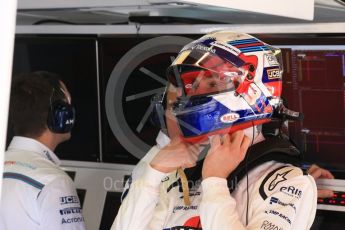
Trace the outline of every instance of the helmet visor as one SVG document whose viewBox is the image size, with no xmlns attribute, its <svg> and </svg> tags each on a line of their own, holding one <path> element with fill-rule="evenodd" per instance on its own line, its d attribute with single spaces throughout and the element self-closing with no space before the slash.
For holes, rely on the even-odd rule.
<svg viewBox="0 0 345 230">
<path fill-rule="evenodd" d="M 211 52 L 202 52 L 198 50 L 186 50 L 181 52 L 172 65 L 168 70 L 168 81 L 177 86 L 183 88 L 186 96 L 214 94 L 215 93 L 231 90 L 235 90 L 238 85 L 246 74 L 246 70 L 228 61 L 223 59 Z"/>
</svg>

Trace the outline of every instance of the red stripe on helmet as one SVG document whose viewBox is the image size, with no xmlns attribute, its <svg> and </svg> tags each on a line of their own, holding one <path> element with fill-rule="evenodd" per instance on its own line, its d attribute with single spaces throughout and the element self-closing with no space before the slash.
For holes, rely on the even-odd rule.
<svg viewBox="0 0 345 230">
<path fill-rule="evenodd" d="M 255 42 L 257 43 L 253 43 L 245 44 L 235 45 L 236 48 L 241 48 L 245 47 L 258 46 L 264 45 L 264 43 L 260 42 Z"/>
</svg>

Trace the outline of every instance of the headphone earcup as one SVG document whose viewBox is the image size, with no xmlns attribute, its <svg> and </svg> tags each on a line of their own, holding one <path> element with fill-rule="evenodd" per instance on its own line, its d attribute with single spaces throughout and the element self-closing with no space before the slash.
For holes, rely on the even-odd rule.
<svg viewBox="0 0 345 230">
<path fill-rule="evenodd" d="M 66 102 L 61 100 L 56 100 L 58 101 L 53 102 L 50 108 L 50 110 L 48 114 L 48 119 L 47 123 L 48 127 L 52 132 L 57 133 L 69 133 L 72 129 L 74 125 L 75 119 L 75 110 L 73 106 Z"/>
</svg>

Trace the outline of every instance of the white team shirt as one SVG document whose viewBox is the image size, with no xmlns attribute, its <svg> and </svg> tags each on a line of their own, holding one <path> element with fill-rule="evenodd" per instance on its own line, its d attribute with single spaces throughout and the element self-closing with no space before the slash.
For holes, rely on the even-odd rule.
<svg viewBox="0 0 345 230">
<path fill-rule="evenodd" d="M 167 175 L 151 168 L 148 164 L 160 149 L 155 146 L 148 153 L 138 164 L 132 174 L 132 182 L 128 191 L 123 192 L 126 196 L 111 229 L 116 230 L 140 229 L 161 230 L 191 230 L 195 229 L 218 230 L 264 229 L 269 230 L 284 230 L 293 229 L 302 230 L 310 228 L 314 220 L 317 202 L 317 190 L 314 179 L 309 175 L 304 175 L 301 169 L 293 166 L 272 161 L 263 164 L 251 170 L 248 174 L 248 187 L 246 176 L 239 182 L 234 191 L 230 194 L 227 181 L 221 178 L 208 178 L 199 183 L 195 183 L 190 190 L 191 206 L 185 206 L 183 199 L 183 195 L 178 182 L 179 178 L 176 172 Z M 245 223 L 248 215 L 248 225 Z M 159 144 L 162 148 L 165 144 Z M 247 190 L 249 198 L 247 201 Z M 249 207 L 247 212 L 247 202 Z"/>
<path fill-rule="evenodd" d="M 80 203 L 73 182 L 67 174 L 58 166 L 60 162 L 56 155 L 44 145 L 37 141 L 29 138 L 16 136 L 13 139 L 5 155 L 5 161 L 3 179 L 2 194 L 0 208 L 0 223 L 1 229 L 12 230 L 20 229 L 21 230 L 35 230 L 59 230 L 84 230 L 85 226 Z"/>
</svg>

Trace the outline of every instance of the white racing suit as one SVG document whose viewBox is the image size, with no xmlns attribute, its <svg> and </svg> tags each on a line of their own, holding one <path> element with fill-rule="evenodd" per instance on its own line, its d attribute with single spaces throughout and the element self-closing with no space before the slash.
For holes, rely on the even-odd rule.
<svg viewBox="0 0 345 230">
<path fill-rule="evenodd" d="M 236 186 L 235 190 L 230 195 L 227 180 L 219 178 L 208 178 L 199 183 L 193 184 L 190 190 L 191 205 L 187 207 L 184 203 L 183 194 L 181 190 L 178 176 L 176 172 L 166 175 L 150 167 L 149 162 L 160 149 L 155 145 L 138 164 L 133 171 L 129 189 L 124 191 L 124 199 L 117 216 L 112 226 L 111 230 L 137 230 L 142 229 L 163 230 L 190 230 L 194 229 L 219 230 L 263 229 L 268 230 L 285 230 L 292 229 L 299 230 L 310 229 L 316 213 L 317 197 L 317 190 L 314 179 L 309 175 L 305 175 L 301 169 L 291 165 L 270 161 L 253 168 Z"/>
<path fill-rule="evenodd" d="M 20 137 L 14 137 L 5 155 L 5 161 L 3 179 L 2 194 L 0 208 L 0 229 L 13 230 L 36 230 L 85 230 L 85 225 L 79 200 L 73 182 L 67 174 L 58 166 L 60 162 L 56 155 L 45 146 L 39 142 L 30 138 Z"/>
</svg>

